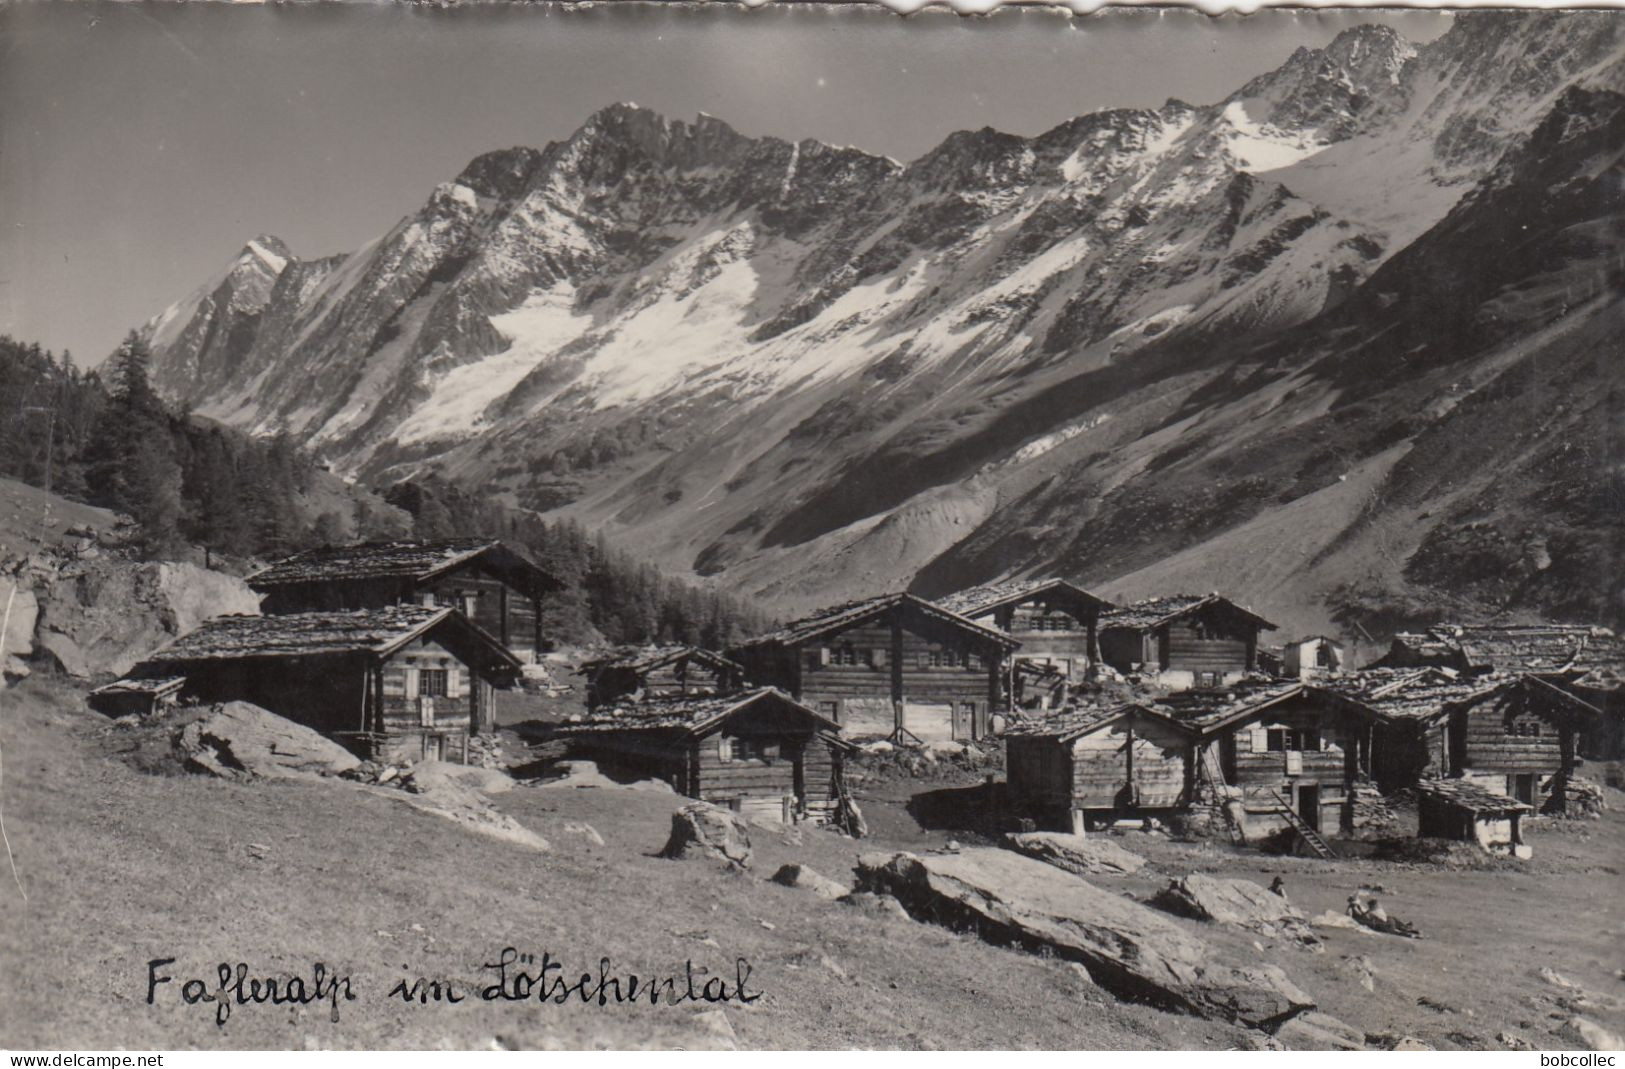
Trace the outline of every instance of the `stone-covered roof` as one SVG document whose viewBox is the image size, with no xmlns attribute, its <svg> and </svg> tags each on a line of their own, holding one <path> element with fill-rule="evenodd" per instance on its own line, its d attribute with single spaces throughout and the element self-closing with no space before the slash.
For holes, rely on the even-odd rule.
<svg viewBox="0 0 1625 1069">
<path fill-rule="evenodd" d="M 582 720 L 561 725 L 562 734 L 640 731 L 667 731 L 691 734 L 701 732 L 723 719 L 764 699 L 775 699 L 794 712 L 810 719 L 824 732 L 838 733 L 841 729 L 839 724 L 802 704 L 776 688 L 768 687 L 741 694 L 724 696 L 656 698 L 601 707 Z"/>
<path fill-rule="evenodd" d="M 107 696 L 140 695 L 158 698 L 179 692 L 186 682 L 186 677 L 181 675 L 140 678 L 121 678 L 90 691 L 92 697 Z"/>
<path fill-rule="evenodd" d="M 1298 681 L 1251 680 L 1241 682 L 1221 691 L 1188 691 L 1167 695 L 1157 700 L 1157 706 L 1167 710 L 1178 721 L 1196 731 L 1206 734 L 1248 719 L 1265 711 L 1279 702 L 1313 691 L 1314 687 Z"/>
<path fill-rule="evenodd" d="M 829 632 L 847 627 L 899 605 L 913 605 L 926 615 L 943 621 L 1007 648 L 1015 648 L 1019 643 L 999 629 L 983 625 L 942 607 L 938 604 L 908 593 L 891 593 L 863 600 L 836 605 L 789 623 L 774 631 L 751 639 L 741 644 L 740 649 L 768 645 L 795 645 Z"/>
<path fill-rule="evenodd" d="M 261 591 L 285 585 L 391 578 L 422 582 L 481 557 L 487 557 L 496 569 L 525 575 L 537 590 L 555 589 L 560 585 L 556 579 L 502 542 L 489 539 L 457 539 L 431 542 L 405 541 L 363 543 L 354 545 L 321 547 L 297 553 L 255 574 L 246 581 L 253 588 Z"/>
<path fill-rule="evenodd" d="M 1423 721 L 1444 714 L 1454 706 L 1475 701 L 1516 682 L 1518 677 L 1498 674 L 1486 676 L 1460 676 L 1453 672 L 1431 668 L 1406 670 L 1366 670 L 1322 681 L 1319 685 L 1357 702 L 1383 719 L 1390 721 Z"/>
<path fill-rule="evenodd" d="M 142 666 L 182 665 L 201 661 L 355 653 L 386 655 L 430 629 L 449 620 L 474 635 L 504 660 L 517 668 L 518 662 L 498 641 L 450 607 L 397 606 L 349 612 L 304 613 L 264 616 L 225 616 L 207 622 L 195 630 L 170 642 L 144 659 Z"/>
<path fill-rule="evenodd" d="M 937 604 L 952 612 L 971 617 L 1011 604 L 1017 604 L 1037 595 L 1056 590 L 1063 590 L 1074 597 L 1097 603 L 1102 609 L 1111 608 L 1111 603 L 1064 579 L 1050 578 L 1031 580 L 1018 580 L 983 585 L 962 591 L 937 600 Z"/>
<path fill-rule="evenodd" d="M 1553 625 L 1525 627 L 1470 626 L 1458 628 L 1456 637 L 1469 668 L 1507 672 L 1537 672 L 1561 670 L 1571 665 L 1584 649 L 1591 637 L 1591 628 Z"/>
<path fill-rule="evenodd" d="M 625 669 L 641 675 L 685 658 L 691 659 L 721 671 L 743 672 L 742 667 L 717 652 L 691 645 L 674 644 L 658 646 L 622 646 L 601 657 L 583 662 L 578 674 L 588 674 L 610 668 Z"/>
<path fill-rule="evenodd" d="M 1276 625 L 1217 593 L 1205 595 L 1183 594 L 1147 599 L 1109 610 L 1102 615 L 1100 625 L 1101 630 L 1113 629 L 1150 630 L 1209 606 L 1218 606 L 1249 619 L 1265 630 L 1276 630 Z"/>
<path fill-rule="evenodd" d="M 1139 703 L 1127 703 L 1113 706 L 1072 706 L 1048 716 L 1026 717 L 1015 721 L 1006 728 L 1005 735 L 1026 738 L 1052 739 L 1061 742 L 1069 742 L 1116 720 L 1129 713 L 1138 713 L 1149 716 L 1182 730 L 1195 732 L 1191 726 L 1169 715 L 1165 710 Z"/>
<path fill-rule="evenodd" d="M 1469 781 L 1458 779 L 1442 780 L 1420 780 L 1414 788 L 1418 795 L 1443 800 L 1474 813 L 1493 814 L 1533 811 L 1533 807 L 1505 795 Z"/>
<path fill-rule="evenodd" d="M 1566 624 L 1503 625 L 1483 624 L 1466 625 L 1447 623 L 1430 627 L 1424 632 L 1403 632 L 1396 634 L 1387 659 L 1402 658 L 1418 663 L 1447 664 L 1471 671 L 1548 673 L 1565 671 L 1583 666 L 1589 655 L 1605 659 L 1620 658 L 1618 638 L 1608 629 Z"/>
</svg>

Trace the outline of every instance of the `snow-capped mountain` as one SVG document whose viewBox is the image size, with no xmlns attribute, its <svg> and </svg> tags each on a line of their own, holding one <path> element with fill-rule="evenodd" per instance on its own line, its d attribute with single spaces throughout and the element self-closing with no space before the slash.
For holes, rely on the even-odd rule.
<svg viewBox="0 0 1625 1069">
<path fill-rule="evenodd" d="M 1439 40 L 1417 49 L 1383 27 L 1352 28 L 1322 50 L 1302 50 L 1218 103 L 1089 113 L 1030 139 L 986 129 L 959 133 L 908 165 L 851 148 L 743 136 L 712 116 L 681 123 L 628 103 L 598 111 L 568 141 L 483 155 L 387 233 L 351 255 L 305 262 L 271 238 L 256 238 L 224 273 L 150 322 L 159 388 L 201 413 L 255 431 L 287 430 L 349 472 L 380 479 L 438 471 L 490 486 L 529 508 L 565 510 L 618 531 L 668 565 L 719 576 L 793 607 L 882 584 L 951 582 L 1056 566 L 1104 580 L 1142 562 L 1109 542 L 1136 494 L 1156 502 L 1209 421 L 1225 422 L 1243 351 L 1285 334 L 1324 345 L 1320 324 L 1380 334 L 1372 286 L 1485 182 L 1579 90 L 1622 89 L 1620 19 L 1597 13 L 1462 14 Z M 1269 350 L 1304 381 L 1246 396 L 1248 419 L 1270 416 L 1287 439 L 1339 406 L 1307 368 L 1327 352 Z M 1233 519 L 1222 509 L 1147 545 L 1175 553 Z M 1249 466 L 1232 467 L 1192 493 L 1220 492 Z M 1230 496 L 1273 501 L 1289 488 L 1248 486 Z"/>
</svg>

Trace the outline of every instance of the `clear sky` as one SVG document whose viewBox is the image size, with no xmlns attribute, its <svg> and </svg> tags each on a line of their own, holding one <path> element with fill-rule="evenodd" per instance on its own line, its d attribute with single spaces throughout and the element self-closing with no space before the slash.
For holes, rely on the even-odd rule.
<svg viewBox="0 0 1625 1069">
<path fill-rule="evenodd" d="M 1420 44 L 1445 31 L 1450 15 L 1423 11 L 1265 12 L 1245 18 L 1146 9 L 1071 19 L 1049 12 L 1008 10 L 976 20 L 934 11 L 908 17 L 861 7 L 682 8 L 600 3 L 586 10 L 500 4 L 427 11 L 378 5 L 0 1 L 0 330 L 97 364 L 128 330 L 194 288 L 261 232 L 277 235 L 303 258 L 353 250 L 409 213 L 480 151 L 566 138 L 594 109 L 627 99 L 680 119 L 706 110 L 747 134 L 820 139 L 911 160 L 955 130 L 987 126 L 1028 135 L 1103 106 L 1156 106 L 1171 97 L 1207 104 L 1281 62 L 1298 46 L 1320 47 L 1350 24 L 1383 21 Z"/>
</svg>

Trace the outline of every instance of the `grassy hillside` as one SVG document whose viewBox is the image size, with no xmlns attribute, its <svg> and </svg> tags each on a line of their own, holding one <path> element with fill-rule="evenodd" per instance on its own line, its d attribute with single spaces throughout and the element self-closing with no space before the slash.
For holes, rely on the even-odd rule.
<svg viewBox="0 0 1625 1069">
<path fill-rule="evenodd" d="M 1237 1028 L 1113 1001 L 1064 965 L 945 930 L 830 902 L 764 880 L 781 863 L 796 860 L 845 878 L 859 849 L 930 849 L 970 833 L 923 829 L 908 814 L 909 798 L 965 779 L 870 778 L 859 790 L 877 837 L 860 844 L 823 831 L 753 832 L 756 856 L 749 874 L 657 858 L 676 797 L 639 791 L 516 788 L 497 804 L 554 843 L 546 855 L 487 839 L 390 799 L 335 782 L 245 784 L 137 771 L 131 762 L 136 735 L 83 710 L 80 694 L 43 679 L 0 694 L 7 826 L 28 902 L 8 883 L 0 946 L 0 1045 L 11 1047 L 446 1047 L 707 1046 L 719 1037 L 689 1006 L 608 1008 L 505 1003 L 404 1007 L 383 997 L 403 975 L 489 983 L 481 968 L 508 944 L 589 970 L 602 955 L 643 974 L 694 966 L 733 976 L 735 958 L 747 958 L 760 1002 L 723 1010 L 742 1047 L 860 1047 L 1229 1048 L 1254 1041 Z M 1311 913 L 1337 908 L 1362 883 L 1382 884 L 1390 911 L 1418 924 L 1429 938 L 1418 942 L 1330 929 L 1325 954 L 1181 919 L 1228 956 L 1275 960 L 1329 1012 L 1373 1034 L 1410 1033 L 1437 1047 L 1496 1048 L 1498 1031 L 1552 1048 L 1567 991 L 1541 983 L 1534 971 L 1546 965 L 1595 993 L 1589 1014 L 1616 1030 L 1625 1022 L 1611 949 L 1625 940 L 1615 892 L 1625 834 L 1620 792 L 1609 792 L 1615 807 L 1602 824 L 1535 828 L 1533 862 L 1463 872 L 1417 864 L 1283 859 L 1134 833 L 1120 840 L 1152 862 L 1137 877 L 1091 879 L 1143 899 L 1173 876 L 1199 869 L 1263 880 L 1283 871 L 1293 900 Z M 217 962 L 249 962 L 254 974 L 306 974 L 315 960 L 353 977 L 360 998 L 331 1023 L 325 1007 L 240 1006 L 220 1029 L 205 1007 L 180 1005 L 170 988 L 146 1006 L 146 961 L 173 956 L 175 977 L 207 976 Z M 605 844 L 567 830 L 567 821 L 592 824 Z M 1375 972 L 1372 991 L 1361 985 L 1363 956 Z"/>
</svg>

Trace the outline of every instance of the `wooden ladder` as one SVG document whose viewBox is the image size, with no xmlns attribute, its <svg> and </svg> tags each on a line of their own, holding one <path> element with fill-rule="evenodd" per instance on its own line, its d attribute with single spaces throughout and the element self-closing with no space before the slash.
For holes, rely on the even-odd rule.
<svg viewBox="0 0 1625 1069">
<path fill-rule="evenodd" d="M 1199 772 L 1207 784 L 1215 801 L 1223 814 L 1232 845 L 1245 845 L 1245 832 L 1235 819 L 1229 807 L 1230 803 L 1226 790 L 1228 786 L 1218 754 L 1212 746 L 1201 747 L 1201 757 L 1198 764 Z"/>
<path fill-rule="evenodd" d="M 1305 821 L 1291 807 L 1287 800 L 1276 789 L 1270 788 L 1270 794 L 1276 802 L 1280 812 L 1289 824 L 1316 855 L 1325 860 L 1335 860 L 1337 856 L 1335 852 L 1316 830 Z"/>
</svg>

